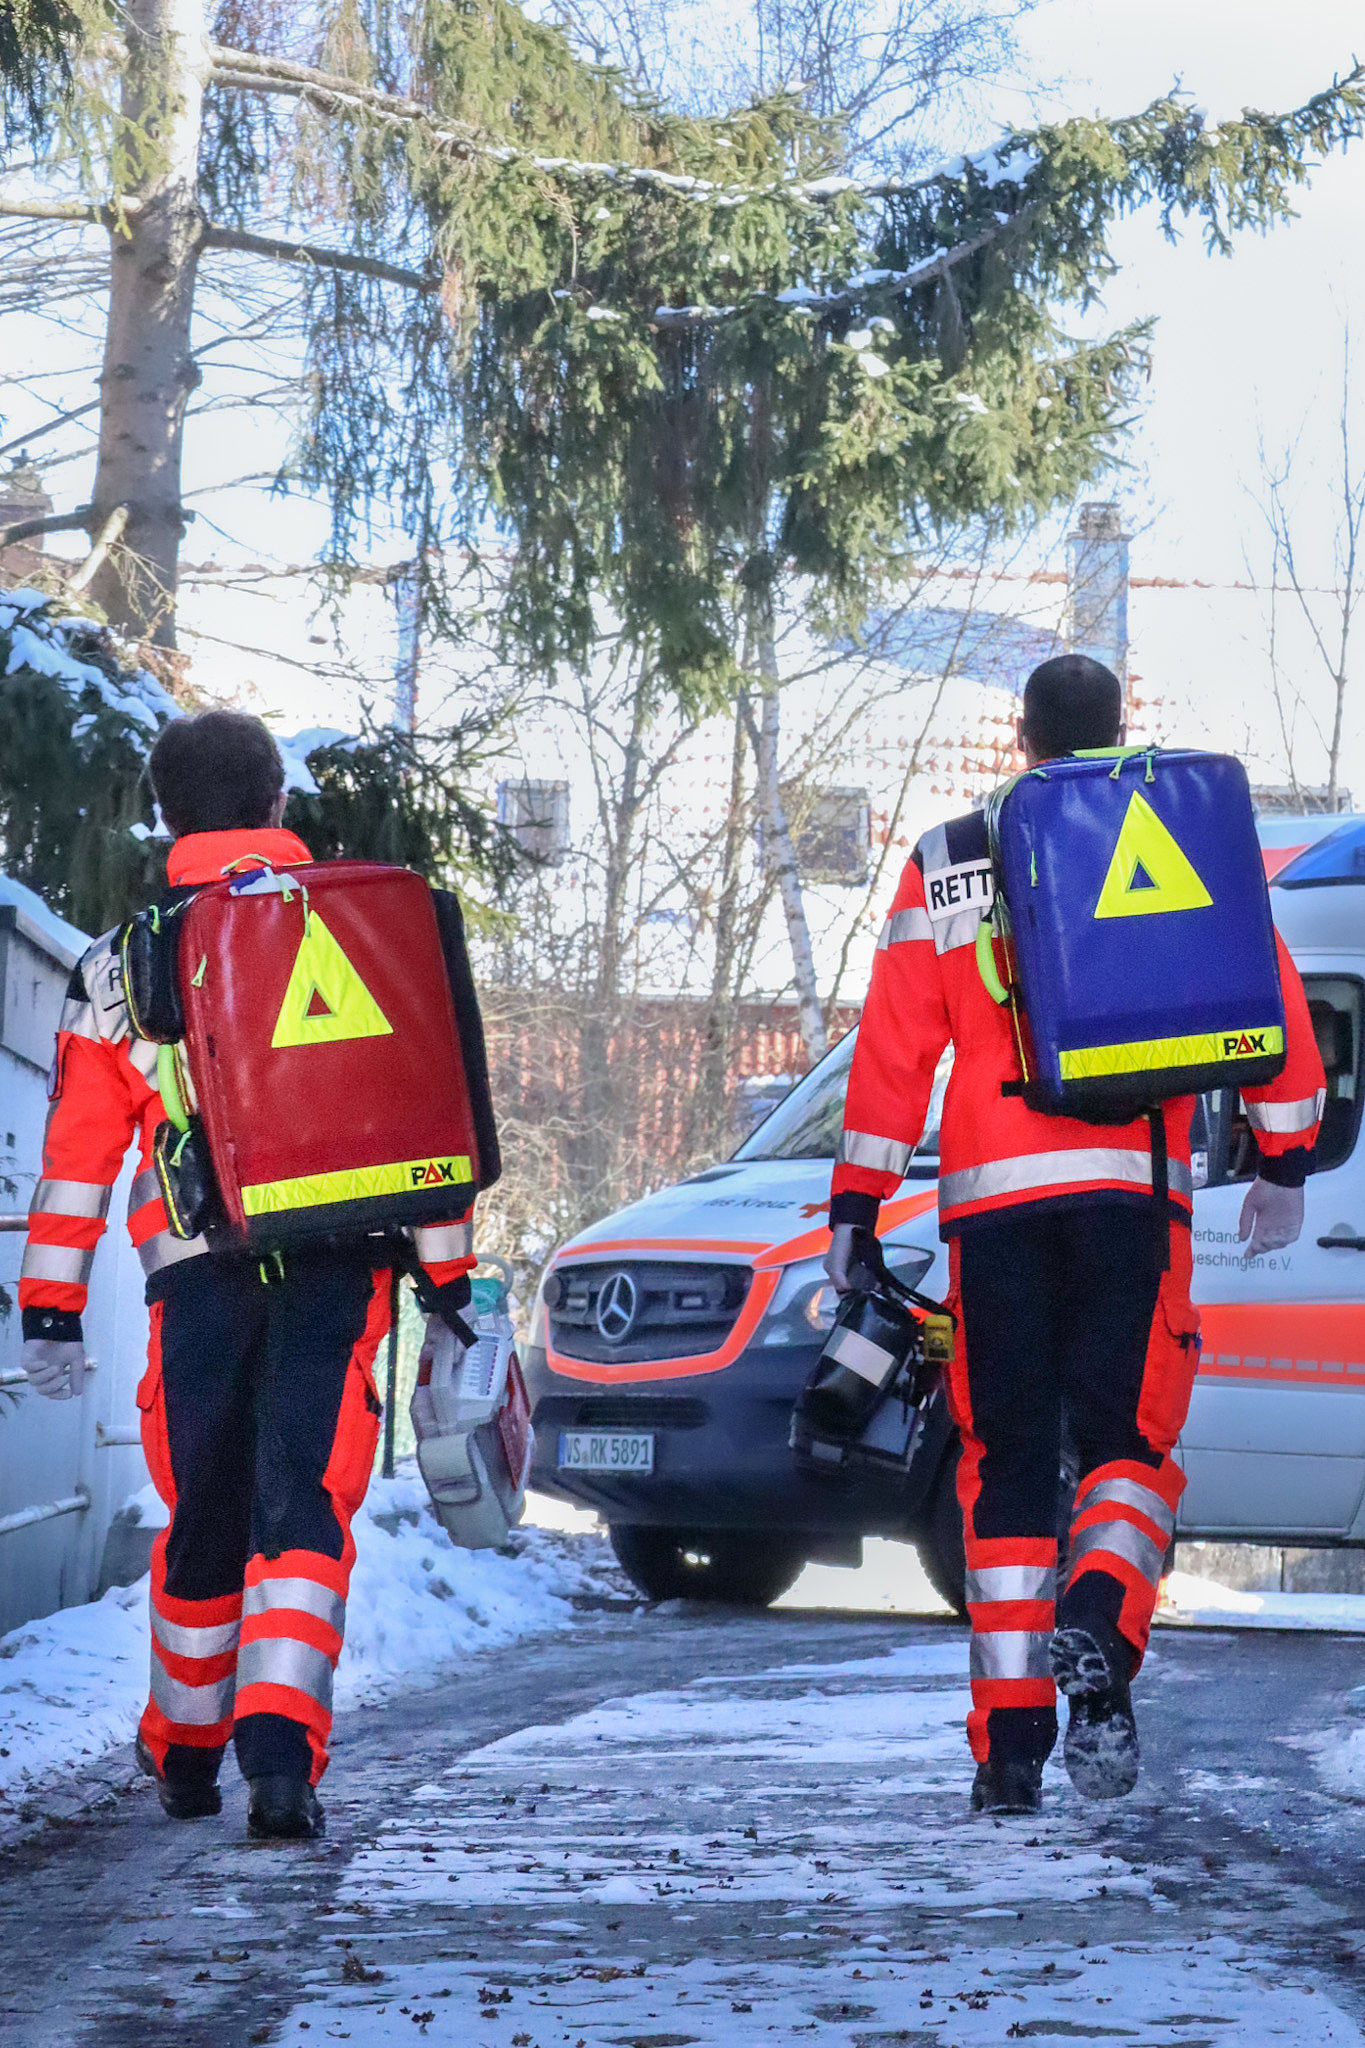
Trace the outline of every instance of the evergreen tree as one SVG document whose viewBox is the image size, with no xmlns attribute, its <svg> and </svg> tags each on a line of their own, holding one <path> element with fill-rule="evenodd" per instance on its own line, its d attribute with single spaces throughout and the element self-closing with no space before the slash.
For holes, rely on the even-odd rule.
<svg viewBox="0 0 1365 2048">
<path fill-rule="evenodd" d="M 115 625 L 171 643 L 182 512 L 179 471 L 195 292 L 207 262 L 232 250 L 301 268 L 308 335 L 297 471 L 331 500 L 335 560 L 346 563 L 375 505 L 397 508 L 424 567 L 424 604 L 448 623 L 439 567 L 442 544 L 511 546 L 505 632 L 527 663 L 582 659 L 603 602 L 658 653 L 679 693 L 704 699 L 732 687 L 736 599 L 758 638 L 779 564 L 845 611 L 935 523 L 981 512 L 1021 518 L 1090 480 L 1111 456 L 1146 365 L 1145 329 L 1080 342 L 1066 324 L 1104 286 L 1114 221 L 1143 203 L 1157 206 L 1168 233 L 1192 219 L 1216 249 L 1287 214 L 1316 157 L 1358 135 L 1365 106 L 1358 69 L 1285 116 L 1252 113 L 1214 128 L 1179 97 L 1125 120 L 1053 123 L 923 178 L 849 178 L 845 129 L 824 108 L 783 92 L 720 116 L 673 113 L 506 0 L 325 0 L 303 13 L 281 0 L 225 0 L 211 26 L 202 0 L 131 0 L 81 62 L 81 91 L 49 131 L 50 196 L 4 198 L 0 211 L 66 218 L 110 236 L 111 282 L 98 466 L 91 506 L 65 517 L 112 541 L 90 587 Z"/>
<path fill-rule="evenodd" d="M 146 761 L 156 734 L 177 706 L 153 677 L 123 660 L 106 629 L 33 595 L 0 601 L 0 868 L 29 887 L 77 927 L 96 934 L 129 916 L 164 884 L 164 842 L 153 837 L 154 808 Z M 510 843 L 462 793 L 472 779 L 498 718 L 493 711 L 417 737 L 371 726 L 354 738 L 326 740 L 306 753 L 313 789 L 292 791 L 285 820 L 318 858 L 367 858 L 411 866 L 437 884 L 475 885 L 476 895 L 497 894 L 511 873 L 516 854 Z"/>
</svg>

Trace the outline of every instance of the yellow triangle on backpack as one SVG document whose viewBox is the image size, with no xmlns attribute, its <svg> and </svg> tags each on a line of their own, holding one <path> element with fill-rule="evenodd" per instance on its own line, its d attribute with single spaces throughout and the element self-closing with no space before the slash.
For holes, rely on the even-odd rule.
<svg viewBox="0 0 1365 2048">
<path fill-rule="evenodd" d="M 1201 878 L 1165 824 L 1141 794 L 1133 792 L 1103 884 L 1093 917 L 1100 919 L 1192 910 L 1211 906 L 1212 898 Z"/>
<path fill-rule="evenodd" d="M 331 1043 L 390 1034 L 393 1029 L 353 965 L 319 914 L 309 914 L 271 1040 L 273 1049 Z"/>
</svg>

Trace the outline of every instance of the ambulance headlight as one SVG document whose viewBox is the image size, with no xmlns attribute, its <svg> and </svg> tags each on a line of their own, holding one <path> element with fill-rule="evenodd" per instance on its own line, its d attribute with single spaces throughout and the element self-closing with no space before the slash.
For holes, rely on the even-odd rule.
<svg viewBox="0 0 1365 2048">
<path fill-rule="evenodd" d="M 826 1275 L 822 1257 L 799 1261 L 785 1269 L 761 1326 L 759 1341 L 763 1347 L 821 1344 L 832 1327 L 839 1299 Z M 921 1247 L 882 1241 L 889 1269 L 907 1286 L 916 1287 L 934 1263 L 934 1251 Z"/>
</svg>

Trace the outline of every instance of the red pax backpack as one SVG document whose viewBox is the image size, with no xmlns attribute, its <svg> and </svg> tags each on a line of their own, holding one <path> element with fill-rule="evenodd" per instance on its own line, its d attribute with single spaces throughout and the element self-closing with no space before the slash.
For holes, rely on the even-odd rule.
<svg viewBox="0 0 1365 2048">
<path fill-rule="evenodd" d="M 157 1136 L 156 1161 L 173 1230 L 266 1251 L 312 1239 L 369 1234 L 456 1218 L 486 1181 L 476 1113 L 436 902 L 424 878 L 400 868 L 339 860 L 278 870 L 254 866 L 132 920 L 121 941 L 124 986 L 136 1031 L 162 1042 L 158 1073 L 169 1119 Z M 486 1091 L 480 1038 L 474 1093 Z"/>
</svg>

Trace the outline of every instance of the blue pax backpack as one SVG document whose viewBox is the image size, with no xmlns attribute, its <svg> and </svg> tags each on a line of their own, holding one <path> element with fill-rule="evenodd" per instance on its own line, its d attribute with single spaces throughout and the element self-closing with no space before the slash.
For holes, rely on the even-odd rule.
<svg viewBox="0 0 1365 2048">
<path fill-rule="evenodd" d="M 1260 1086 L 1278 1075 L 1285 1058 L 1285 1018 L 1268 892 L 1245 770 L 1229 756 L 1181 750 L 1125 749 L 1065 756 L 1019 775 L 990 798 L 986 817 L 997 889 L 994 909 L 978 936 L 978 961 L 988 990 L 1013 1010 L 1025 1098 L 1038 1110 L 1105 1122 L 1125 1121 L 1171 1097 L 1218 1088 Z M 1002 939 L 1009 980 L 1002 981 L 994 939 Z"/>
</svg>

